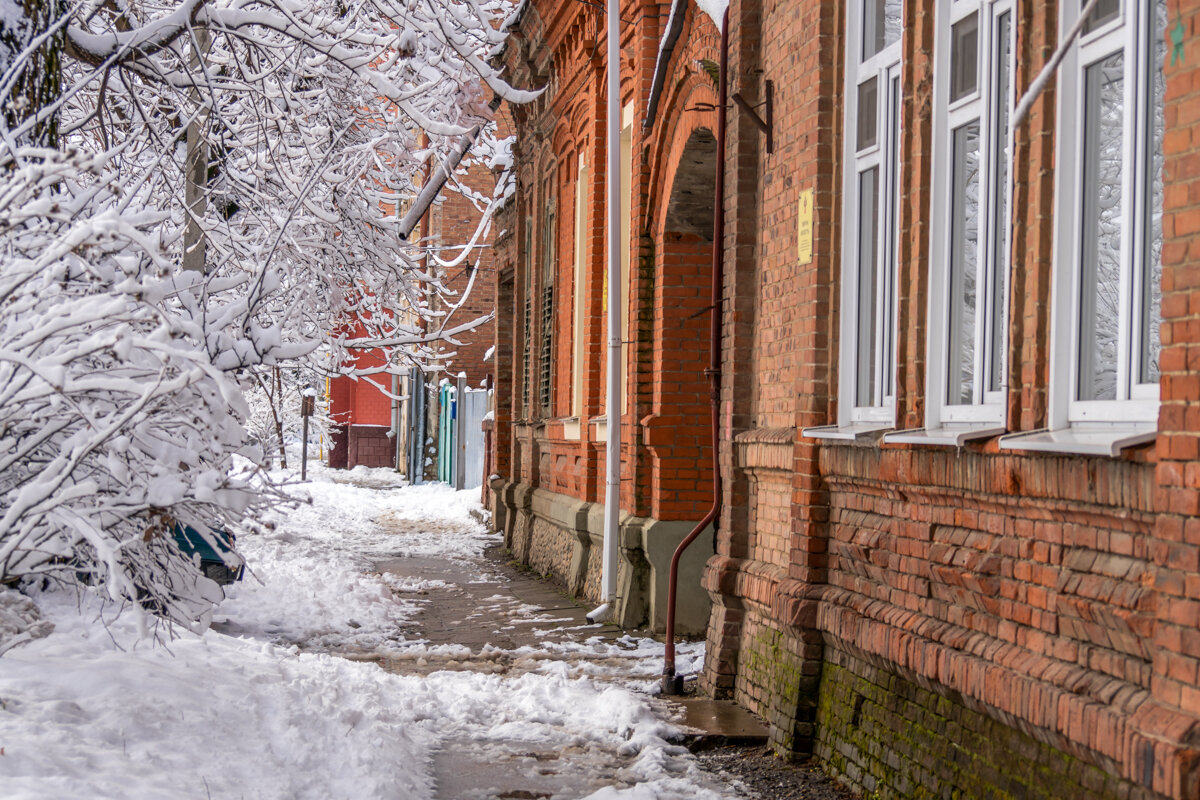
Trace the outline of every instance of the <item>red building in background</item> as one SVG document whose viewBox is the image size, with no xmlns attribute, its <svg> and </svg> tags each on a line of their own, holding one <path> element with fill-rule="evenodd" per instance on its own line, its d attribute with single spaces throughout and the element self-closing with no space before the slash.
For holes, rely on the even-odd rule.
<svg viewBox="0 0 1200 800">
<path fill-rule="evenodd" d="M 361 465 L 371 467 L 396 467 L 396 449 L 393 434 L 393 401 L 373 382 L 340 375 L 329 382 L 329 416 L 337 425 L 332 431 L 328 465 L 337 468 L 351 468 Z M 356 360 L 356 367 L 380 366 L 387 361 L 384 351 L 364 351 Z"/>
</svg>

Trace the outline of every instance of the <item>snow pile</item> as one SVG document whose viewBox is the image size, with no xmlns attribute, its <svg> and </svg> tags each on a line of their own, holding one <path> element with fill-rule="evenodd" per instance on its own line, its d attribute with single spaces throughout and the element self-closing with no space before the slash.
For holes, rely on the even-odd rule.
<svg viewBox="0 0 1200 800">
<path fill-rule="evenodd" d="M 7 798 L 151 798 L 260 797 L 264 798 L 427 797 L 430 778 L 423 769 L 432 741 L 409 732 L 412 716 L 377 667 L 325 656 L 301 655 L 266 644 L 211 634 L 202 638 L 186 632 L 167 648 L 138 645 L 132 618 L 124 617 L 104 628 L 94 604 L 86 604 L 82 617 L 66 595 L 38 598 L 58 626 L 53 635 L 6 655 L 0 663 L 0 779 Z"/>
<path fill-rule="evenodd" d="M 39 611 L 33 601 L 17 592 L 0 588 L 0 655 L 16 646 L 49 635 L 54 629 L 53 623 L 42 619 Z"/>
<path fill-rule="evenodd" d="M 18 630 L 42 635 L 0 657 L 0 781 L 5 798 L 202 798 L 219 797 L 428 800 L 448 768 L 534 752 L 565 754 L 555 765 L 569 786 L 595 800 L 719 800 L 724 797 L 684 749 L 669 742 L 677 730 L 654 713 L 653 699 L 597 669 L 594 677 L 578 669 L 583 656 L 611 657 L 623 662 L 615 671 L 649 679 L 662 645 L 630 637 L 608 644 L 598 640 L 495 654 L 502 659 L 538 658 L 537 668 L 508 676 L 468 668 L 403 675 L 320 651 L 384 653 L 394 649 L 410 661 L 479 657 L 461 646 L 427 647 L 404 638 L 405 627 L 423 592 L 446 588 L 445 581 L 378 576 L 373 561 L 399 551 L 459 558 L 470 576 L 484 544 L 495 540 L 479 522 L 477 494 L 435 485 L 382 491 L 334 483 L 328 470 L 316 469 L 314 482 L 288 488 L 300 504 L 238 542 L 257 575 L 229 588 L 218 622 L 204 637 L 181 629 L 165 647 L 145 640 L 134 615 L 112 616 L 91 594 L 58 591 L 33 594 L 42 616 L 27 596 L 0 590 L 0 641 Z M 695 645 L 680 647 L 681 661 L 703 653 Z"/>
<path fill-rule="evenodd" d="M 634 788 L 598 791 L 593 798 L 717 798 L 721 795 L 697 787 L 698 769 L 682 749 L 665 741 L 675 730 L 655 717 L 646 697 L 621 688 L 568 677 L 566 666 L 511 678 L 467 672 L 438 672 L 425 677 L 392 675 L 376 666 L 209 632 L 204 638 L 184 631 L 168 648 L 139 644 L 133 619 L 127 616 L 105 625 L 95 604 L 85 602 L 82 615 L 66 593 L 37 598 L 57 627 L 53 634 L 7 654 L 0 663 L 0 781 L 6 798 L 204 798 L 208 797 L 425 799 L 432 796 L 431 754 L 445 740 L 512 742 L 619 753 L 628 759 L 615 781 Z"/>
<path fill-rule="evenodd" d="M 375 573 L 376 560 L 407 555 L 452 552 L 466 557 L 479 552 L 484 541 L 495 540 L 470 514 L 478 504 L 478 491 L 455 492 L 441 483 L 384 492 L 333 481 L 348 474 L 317 467 L 311 483 L 291 485 L 288 492 L 299 504 L 293 509 L 275 512 L 267 519 L 273 526 L 262 533 L 240 537 L 239 548 L 254 571 L 240 583 L 226 588 L 227 597 L 214 621 L 219 631 L 285 644 L 300 644 L 305 650 L 380 653 L 405 647 L 405 628 L 419 606 L 416 598 L 396 598 L 395 590 L 409 595 L 432 587 L 412 586 Z M 397 473 L 391 470 L 361 470 L 361 477 L 374 484 Z M 397 529 L 408 534 L 398 539 Z"/>
</svg>

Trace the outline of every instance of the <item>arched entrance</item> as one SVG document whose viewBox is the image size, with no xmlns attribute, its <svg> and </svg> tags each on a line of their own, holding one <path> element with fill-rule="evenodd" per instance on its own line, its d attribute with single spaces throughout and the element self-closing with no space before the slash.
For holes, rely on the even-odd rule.
<svg viewBox="0 0 1200 800">
<path fill-rule="evenodd" d="M 716 140 L 707 128 L 693 130 L 679 156 L 671 184 L 670 193 L 658 232 L 656 251 L 653 339 L 653 414 L 647 418 L 646 441 L 651 450 L 651 494 L 652 516 L 660 521 L 700 519 L 712 503 L 711 443 L 708 381 L 703 371 L 708 367 L 711 295 L 712 235 L 715 205 Z"/>
</svg>

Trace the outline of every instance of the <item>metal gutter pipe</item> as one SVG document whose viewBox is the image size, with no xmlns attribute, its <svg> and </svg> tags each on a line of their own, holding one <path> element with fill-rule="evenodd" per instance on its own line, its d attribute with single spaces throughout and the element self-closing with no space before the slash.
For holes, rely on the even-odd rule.
<svg viewBox="0 0 1200 800">
<path fill-rule="evenodd" d="M 683 553 L 709 524 L 716 525 L 721 507 L 722 488 L 719 458 L 719 407 L 721 383 L 721 342 L 723 307 L 722 303 L 725 178 L 725 151 L 728 95 L 729 13 L 727 7 L 722 22 L 719 74 L 719 103 L 717 111 L 717 159 L 713 232 L 710 344 L 710 368 L 704 371 L 710 382 L 713 495 L 713 507 L 679 544 L 672 557 L 669 571 L 664 663 L 662 681 L 662 694 L 681 694 L 683 677 L 676 675 L 674 634 L 679 563 Z"/>
<path fill-rule="evenodd" d="M 620 104 L 620 0 L 607 0 L 607 56 L 608 70 L 607 93 L 607 183 L 608 239 L 608 329 L 606 419 L 606 479 L 602 563 L 602 605 L 586 615 L 589 622 L 602 622 L 615 611 L 619 547 L 619 532 L 621 456 L 620 372 L 622 339 L 621 286 L 623 280 L 620 255 L 622 244 L 620 240 L 620 139 L 621 127 Z"/>
</svg>

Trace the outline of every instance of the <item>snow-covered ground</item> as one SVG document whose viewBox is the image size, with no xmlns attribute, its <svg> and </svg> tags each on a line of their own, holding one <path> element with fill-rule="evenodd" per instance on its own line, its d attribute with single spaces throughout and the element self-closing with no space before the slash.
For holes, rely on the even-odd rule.
<svg viewBox="0 0 1200 800">
<path fill-rule="evenodd" d="M 624 684 L 582 674 L 554 656 L 570 652 L 572 645 L 547 645 L 536 670 L 510 676 L 463 670 L 407 676 L 334 654 L 408 653 L 425 646 L 400 632 L 438 585 L 377 575 L 371 565 L 390 556 L 445 555 L 482 570 L 479 552 L 494 539 L 478 521 L 478 491 L 455 492 L 443 486 L 397 488 L 391 472 L 353 474 L 358 486 L 342 482 L 348 475 L 315 468 L 310 482 L 288 490 L 301 504 L 275 513 L 273 531 L 239 543 L 255 572 L 230 589 L 212 630 L 202 637 L 181 631 L 165 645 L 144 638 L 132 613 L 115 618 L 90 597 L 64 591 L 43 592 L 33 597 L 54 632 L 9 650 L 0 657 L 0 795 L 11 798 L 432 798 L 446 749 L 467 742 L 502 748 L 514 742 L 593 753 L 597 764 L 620 760 L 611 785 L 590 795 L 594 800 L 732 797 L 700 772 L 687 752 L 666 742 L 673 728 L 656 717 L 648 697 Z M 652 677 L 661 645 L 631 640 L 617 649 L 629 658 L 629 675 Z M 0 649 L 29 618 L 27 606 L 0 602 Z"/>
</svg>

